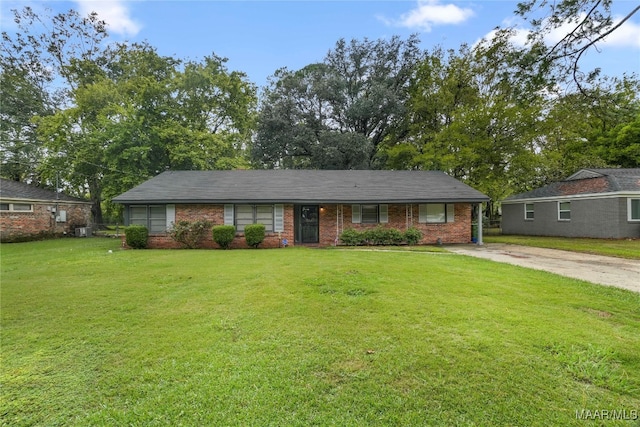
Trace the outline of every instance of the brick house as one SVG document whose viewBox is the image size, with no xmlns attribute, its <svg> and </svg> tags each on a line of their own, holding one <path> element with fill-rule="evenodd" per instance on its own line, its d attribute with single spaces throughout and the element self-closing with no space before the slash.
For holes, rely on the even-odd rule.
<svg viewBox="0 0 640 427">
<path fill-rule="evenodd" d="M 12 241 L 28 240 L 47 235 L 62 235 L 66 233 L 74 233 L 76 227 L 90 227 L 92 219 L 91 212 L 92 204 L 88 201 L 72 197 L 24 183 L 0 178 L 0 240 L 5 242 Z"/>
<path fill-rule="evenodd" d="M 236 226 L 237 234 L 233 247 L 244 247 L 243 230 L 248 223 L 264 223 L 268 232 L 263 247 L 279 247 L 286 238 L 288 245 L 328 246 L 337 244 L 339 235 L 348 228 L 363 229 L 380 226 L 401 229 L 417 226 L 423 233 L 422 243 L 469 243 L 472 239 L 472 214 L 488 197 L 442 172 L 425 171 L 301 170 L 241 170 L 237 171 L 171 171 L 165 172 L 114 198 L 113 201 L 124 205 L 125 225 L 138 224 L 147 226 L 150 232 L 149 247 L 178 247 L 167 234 L 173 223 L 184 220 L 194 221 L 205 218 L 215 224 L 231 224 Z M 204 247 L 217 247 L 210 234 L 204 243 Z"/>
<path fill-rule="evenodd" d="M 530 191 L 511 196 L 502 202 L 502 233 L 508 234 L 602 238 L 640 238 L 640 168 L 633 169 L 583 169 L 564 180 Z"/>
</svg>

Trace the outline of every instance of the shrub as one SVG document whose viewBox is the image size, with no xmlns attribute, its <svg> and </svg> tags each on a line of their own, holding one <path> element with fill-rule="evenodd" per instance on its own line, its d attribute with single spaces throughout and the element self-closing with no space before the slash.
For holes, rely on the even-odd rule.
<svg viewBox="0 0 640 427">
<path fill-rule="evenodd" d="M 384 243 L 382 244 L 389 245 L 400 245 L 404 240 L 404 234 L 399 230 L 394 228 L 386 229 L 384 236 Z"/>
<path fill-rule="evenodd" d="M 131 225 L 125 229 L 125 238 L 126 244 L 130 247 L 134 249 L 143 249 L 147 247 L 148 230 L 145 226 L 139 225 Z"/>
<path fill-rule="evenodd" d="M 407 243 L 409 245 L 415 245 L 419 243 L 422 238 L 422 232 L 418 229 L 414 227 L 409 227 L 404 233 L 404 239 Z"/>
<path fill-rule="evenodd" d="M 257 248 L 265 239 L 265 224 L 252 224 L 246 226 L 244 231 L 247 244 L 251 247 Z"/>
<path fill-rule="evenodd" d="M 364 238 L 363 233 L 351 228 L 350 229 L 344 230 L 340 236 L 340 241 L 344 244 L 348 246 L 356 246 L 363 243 Z"/>
<path fill-rule="evenodd" d="M 224 249 L 228 249 L 235 237 L 236 230 L 233 225 L 218 225 L 213 227 L 212 234 L 213 232 L 213 240 Z"/>
<path fill-rule="evenodd" d="M 192 249 L 200 247 L 201 243 L 207 232 L 212 226 L 211 222 L 207 220 L 200 220 L 192 222 L 184 220 L 173 224 L 173 227 L 169 234 L 172 239 L 188 248 Z"/>
<path fill-rule="evenodd" d="M 364 233 L 364 237 L 368 244 L 373 245 L 397 245 L 401 244 L 404 238 L 403 234 L 398 230 L 394 228 L 387 228 L 380 226 L 372 229 L 367 229 Z"/>
</svg>

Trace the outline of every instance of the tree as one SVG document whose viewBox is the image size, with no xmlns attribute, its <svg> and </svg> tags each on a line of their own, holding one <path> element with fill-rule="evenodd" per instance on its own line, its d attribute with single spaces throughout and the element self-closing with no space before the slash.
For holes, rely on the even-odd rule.
<svg viewBox="0 0 640 427">
<path fill-rule="evenodd" d="M 55 180 L 50 179 L 55 173 L 43 174 L 40 169 L 45 150 L 36 138 L 35 117 L 49 115 L 67 104 L 70 85 L 73 81 L 66 69 L 76 58 L 91 59 L 101 50 L 101 43 L 107 36 L 104 22 L 99 20 L 95 13 L 83 18 L 73 10 L 51 16 L 46 15 L 41 16 L 28 6 L 20 10 L 12 10 L 19 31 L 14 34 L 3 31 L 0 47 L 1 57 L 1 91 L 0 116 L 2 121 L 0 129 L 1 157 L 2 174 L 14 180 L 26 180 L 34 184 L 54 186 Z"/>
<path fill-rule="evenodd" d="M 538 180 L 532 184 L 541 185 L 567 177 L 582 168 L 593 167 L 639 167 L 638 147 L 640 139 L 635 131 L 640 110 L 640 100 L 638 96 L 640 89 L 640 82 L 632 78 L 616 79 L 600 78 L 591 88 L 585 88 L 585 93 L 579 92 L 562 95 L 555 100 L 541 121 L 540 131 L 543 136 L 538 154 L 539 167 Z"/>
<path fill-rule="evenodd" d="M 71 92 L 72 106 L 40 121 L 40 135 L 49 150 L 57 154 L 47 159 L 45 170 L 63 170 L 66 183 L 86 187 L 93 203 L 96 223 L 101 224 L 103 200 L 108 200 L 166 169 L 215 169 L 235 167 L 245 164 L 241 159 L 241 150 L 248 142 L 256 99 L 254 86 L 247 82 L 242 73 L 229 73 L 223 65 L 225 60 L 213 56 L 205 59 L 203 63 L 188 62 L 181 70 L 181 62 L 171 57 L 160 56 L 153 47 L 144 43 L 131 45 L 121 44 L 108 48 L 98 60 L 76 60 L 71 62 L 66 71 L 75 85 Z"/>
<path fill-rule="evenodd" d="M 252 147 L 252 159 L 260 167 L 277 167 L 339 169 L 355 169 L 380 167 L 379 148 L 385 140 L 401 138 L 410 78 L 421 55 L 416 36 L 404 41 L 396 36 L 389 40 L 339 41 L 322 63 L 312 64 L 294 72 L 284 69 L 277 71 L 265 93 L 265 99 L 260 109 L 256 139 Z"/>
<path fill-rule="evenodd" d="M 547 71 L 550 64 L 560 61 L 562 74 L 569 72 L 577 86 L 582 92 L 584 84 L 585 77 L 580 71 L 579 63 L 582 56 L 589 50 L 596 47 L 598 43 L 616 30 L 635 14 L 640 11 L 640 5 L 631 6 L 627 14 L 620 20 L 616 22 L 612 19 L 611 10 L 612 0 L 563 0 L 559 1 L 539 0 L 527 0 L 519 3 L 516 13 L 532 25 L 532 31 L 529 36 L 528 43 L 537 58 L 537 64 L 543 73 Z M 552 31 L 566 26 L 572 29 L 553 46 L 547 46 L 545 39 Z M 600 74 L 600 69 L 595 69 L 586 76 L 586 80 L 591 81 Z"/>
<path fill-rule="evenodd" d="M 418 68 L 410 90 L 411 96 L 408 106 L 409 120 L 407 138 L 398 143 L 385 145 L 387 168 L 441 170 L 469 184 L 490 196 L 492 200 L 500 200 L 510 194 L 519 181 L 529 179 L 534 172 L 537 131 L 537 118 L 541 116 L 545 103 L 541 96 L 523 89 L 523 83 L 507 62 L 512 48 L 505 37 L 502 44 L 485 42 L 472 49 L 464 45 L 458 52 L 450 51 L 446 54 L 440 48 L 431 53 Z"/>
<path fill-rule="evenodd" d="M 37 142 L 36 126 L 33 120 L 37 116 L 44 116 L 49 114 L 47 96 L 25 71 L 6 63 L 3 56 L 0 72 L 0 133 L 0 169 L 3 176 L 16 181 L 26 181 L 35 184 L 39 184 L 41 180 L 37 169 L 45 154 L 42 146 Z"/>
</svg>

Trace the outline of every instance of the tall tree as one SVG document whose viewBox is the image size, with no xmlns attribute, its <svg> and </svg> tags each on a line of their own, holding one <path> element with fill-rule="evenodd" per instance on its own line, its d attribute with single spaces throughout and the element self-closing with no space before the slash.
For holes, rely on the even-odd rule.
<svg viewBox="0 0 640 427">
<path fill-rule="evenodd" d="M 18 181 L 26 181 L 38 185 L 41 181 L 38 171 L 38 167 L 44 156 L 44 149 L 38 142 L 36 132 L 36 126 L 33 120 L 35 116 L 44 116 L 51 113 L 48 108 L 47 93 L 43 92 L 40 86 L 34 83 L 26 71 L 6 63 L 3 56 L 0 72 L 0 172 L 6 178 Z"/>
<path fill-rule="evenodd" d="M 409 132 L 407 138 L 399 143 L 384 145 L 387 167 L 397 169 L 431 169 L 442 170 L 484 192 L 494 200 L 500 200 L 509 194 L 517 181 L 525 180 L 533 174 L 535 143 L 537 136 L 536 119 L 541 115 L 544 104 L 543 99 L 523 89 L 522 83 L 507 61 L 511 48 L 506 37 L 503 44 L 483 43 L 472 49 L 464 46 L 458 51 L 444 52 L 438 49 L 431 53 L 420 66 L 412 83 L 409 107 Z"/>
<path fill-rule="evenodd" d="M 252 148 L 252 158 L 259 167 L 327 168 L 352 169 L 380 167 L 379 148 L 384 140 L 401 138 L 400 132 L 403 121 L 410 80 L 415 66 L 421 57 L 417 36 L 405 40 L 395 37 L 388 40 L 339 41 L 322 63 L 310 65 L 294 72 L 284 69 L 277 71 L 266 91 L 259 116 L 257 135 Z"/>
<path fill-rule="evenodd" d="M 57 154 L 48 158 L 46 170 L 65 170 L 65 180 L 74 185 L 83 185 L 88 189 L 94 208 L 96 223 L 102 223 L 102 202 L 166 169 L 206 169 L 239 167 L 247 163 L 242 160 L 242 148 L 248 144 L 256 100 L 255 90 L 242 73 L 229 73 L 224 66 L 225 60 L 214 56 L 206 58 L 203 63 L 189 62 L 183 68 L 181 62 L 171 57 L 160 56 L 153 47 L 145 43 L 131 45 L 121 44 L 108 49 L 98 61 L 74 60 L 66 70 L 75 83 L 72 93 L 73 106 L 40 121 L 40 134 L 48 149 Z"/>
<path fill-rule="evenodd" d="M 611 7 L 613 0 L 563 0 L 559 1 L 541 0 L 526 0 L 518 3 L 516 13 L 532 25 L 532 31 L 528 38 L 528 44 L 537 60 L 532 64 L 537 66 L 541 73 L 546 73 L 550 64 L 559 64 L 561 73 L 570 75 L 581 91 L 585 91 L 585 83 L 589 83 L 600 74 L 600 69 L 592 70 L 585 74 L 580 71 L 580 60 L 587 51 L 597 48 L 598 44 L 606 37 L 617 30 L 629 19 L 634 15 L 640 12 L 640 5 L 630 2 L 626 14 L 622 19 L 615 21 L 612 16 Z M 566 35 L 553 45 L 547 44 L 546 39 L 550 33 L 562 27 L 569 29 Z"/>
<path fill-rule="evenodd" d="M 45 151 L 35 136 L 34 117 L 51 114 L 67 105 L 73 81 L 67 70 L 72 61 L 78 59 L 91 60 L 102 50 L 101 43 L 107 36 L 104 22 L 99 20 L 96 13 L 83 17 L 73 10 L 51 16 L 49 11 L 40 15 L 28 6 L 20 10 L 13 10 L 17 31 L 13 33 L 3 31 L 0 45 L 1 99 L 0 107 L 1 125 L 0 146 L 2 174 L 13 179 L 26 180 L 36 184 L 52 186 L 56 181 L 47 182 L 46 175 L 38 171 Z"/>
</svg>

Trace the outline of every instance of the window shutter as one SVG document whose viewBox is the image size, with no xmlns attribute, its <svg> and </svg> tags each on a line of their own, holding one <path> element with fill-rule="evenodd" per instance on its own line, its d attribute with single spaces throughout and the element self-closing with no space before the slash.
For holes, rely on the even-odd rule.
<svg viewBox="0 0 640 427">
<path fill-rule="evenodd" d="M 284 206 L 281 204 L 277 204 L 275 205 L 274 206 L 274 232 L 280 232 L 284 231 Z"/>
<path fill-rule="evenodd" d="M 427 205 L 423 204 L 420 204 L 419 207 L 419 217 L 418 222 L 421 223 L 426 223 L 427 221 Z"/>
<path fill-rule="evenodd" d="M 352 205 L 352 224 L 361 223 L 361 206 L 359 205 Z"/>
<path fill-rule="evenodd" d="M 388 205 L 386 204 L 382 204 L 380 205 L 379 206 L 379 222 L 382 223 L 388 223 Z"/>
<path fill-rule="evenodd" d="M 234 225 L 234 205 L 232 204 L 225 204 L 224 207 L 224 224 L 227 225 Z"/>
<path fill-rule="evenodd" d="M 166 229 L 168 230 L 172 229 L 175 222 L 175 204 L 167 204 L 166 207 Z"/>
<path fill-rule="evenodd" d="M 453 204 L 447 204 L 446 207 L 446 222 L 454 222 L 455 218 L 454 219 L 455 215 L 454 213 L 455 211 L 455 205 Z"/>
</svg>

